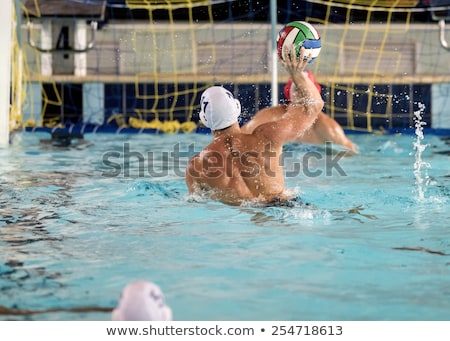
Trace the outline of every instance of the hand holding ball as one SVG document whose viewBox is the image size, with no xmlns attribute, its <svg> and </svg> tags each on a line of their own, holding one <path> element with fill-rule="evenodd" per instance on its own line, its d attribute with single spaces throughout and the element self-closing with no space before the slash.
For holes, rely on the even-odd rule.
<svg viewBox="0 0 450 341">
<path fill-rule="evenodd" d="M 321 48 L 321 40 L 318 31 L 309 23 L 302 21 L 295 21 L 287 24 L 280 30 L 277 40 L 277 49 L 278 55 L 281 61 L 285 61 L 289 59 L 286 53 L 290 53 L 293 49 L 299 57 L 301 47 L 305 47 L 305 58 L 311 55 L 311 59 L 309 63 L 313 61 L 319 56 Z"/>
</svg>

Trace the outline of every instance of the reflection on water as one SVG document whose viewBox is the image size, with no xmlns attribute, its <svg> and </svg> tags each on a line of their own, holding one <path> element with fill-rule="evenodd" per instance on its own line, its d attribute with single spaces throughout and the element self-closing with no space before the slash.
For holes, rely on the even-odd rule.
<svg viewBox="0 0 450 341">
<path fill-rule="evenodd" d="M 124 172 L 118 177 L 102 177 L 104 152 L 123 150 L 124 142 L 143 156 L 160 153 L 165 147 L 180 143 L 183 149 L 193 143 L 190 136 L 88 136 L 87 149 L 59 147 L 39 143 L 40 137 L 24 135 L 7 150 L 0 150 L 0 319 L 110 319 L 110 310 L 114 307 L 125 284 L 133 279 L 154 280 L 162 285 L 177 320 L 221 320 L 225 319 L 274 320 L 324 319 L 423 320 L 450 319 L 448 308 L 448 292 L 450 237 L 446 223 L 449 219 L 450 178 L 446 139 L 423 137 L 429 147 L 420 155 L 431 164 L 425 201 L 416 201 L 416 184 L 411 169 L 415 161 L 412 145 L 413 136 L 354 136 L 362 155 L 339 159 L 339 165 L 346 173 L 308 177 L 300 173 L 286 179 L 286 184 L 299 194 L 301 201 L 288 207 L 231 207 L 208 200 L 190 200 L 183 179 L 169 170 L 166 177 L 126 177 Z M 291 164 L 313 148 L 296 145 L 289 148 Z M 138 174 L 139 163 L 130 160 L 130 174 Z M 197 147 L 209 141 L 211 137 L 195 136 Z"/>
<path fill-rule="evenodd" d="M 46 260 L 53 253 L 60 253 L 63 247 L 58 245 L 64 240 L 63 236 L 50 232 L 55 224 L 61 221 L 60 209 L 64 207 L 70 207 L 73 203 L 69 192 L 74 185 L 77 178 L 86 176 L 85 174 L 67 173 L 54 171 L 49 173 L 40 171 L 34 172 L 17 170 L 6 174 L 2 174 L 2 182 L 0 186 L 0 247 L 2 251 L 3 263 L 0 268 L 1 291 L 5 297 L 15 298 L 17 289 L 22 293 L 39 291 L 42 287 L 53 290 L 57 290 L 65 285 L 60 280 L 63 275 L 60 271 L 49 270 L 38 261 L 39 259 Z M 1 307 L 0 312 L 9 315 L 31 315 L 32 311 L 23 311 L 17 310 L 14 304 L 9 307 Z M 69 224 L 74 222 L 65 220 L 64 222 Z"/>
</svg>

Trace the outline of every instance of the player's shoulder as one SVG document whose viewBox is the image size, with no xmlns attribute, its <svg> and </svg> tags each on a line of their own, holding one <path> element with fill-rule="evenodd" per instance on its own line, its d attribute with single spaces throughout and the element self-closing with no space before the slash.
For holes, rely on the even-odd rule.
<svg viewBox="0 0 450 341">
<path fill-rule="evenodd" d="M 286 129 L 283 127 L 285 126 L 283 120 L 276 120 L 278 121 L 267 122 L 260 125 L 254 130 L 252 134 L 258 143 L 266 142 L 274 143 L 275 145 L 284 143 L 286 139 Z"/>
</svg>

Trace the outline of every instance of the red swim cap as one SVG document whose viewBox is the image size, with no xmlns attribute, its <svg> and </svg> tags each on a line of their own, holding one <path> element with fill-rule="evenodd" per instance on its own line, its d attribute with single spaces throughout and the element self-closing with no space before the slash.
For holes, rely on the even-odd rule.
<svg viewBox="0 0 450 341">
<path fill-rule="evenodd" d="M 286 100 L 290 101 L 290 89 L 294 80 L 291 79 L 290 78 L 284 87 L 283 92 L 286 99 Z M 315 85 L 319 92 L 320 94 L 322 90 L 320 84 L 318 84 L 313 73 L 311 71 L 307 70 L 306 72 L 307 72 L 308 77 Z"/>
</svg>

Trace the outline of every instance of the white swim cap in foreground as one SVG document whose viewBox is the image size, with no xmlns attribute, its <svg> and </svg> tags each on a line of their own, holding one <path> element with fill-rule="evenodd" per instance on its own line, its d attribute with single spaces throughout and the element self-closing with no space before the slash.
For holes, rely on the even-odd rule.
<svg viewBox="0 0 450 341">
<path fill-rule="evenodd" d="M 235 99 L 231 92 L 220 86 L 213 86 L 204 91 L 201 97 L 201 111 L 199 115 L 201 120 L 204 125 L 212 130 L 218 130 L 226 128 L 237 122 L 239 116 L 241 112 L 241 106 L 239 101 Z"/>
<path fill-rule="evenodd" d="M 154 283 L 143 281 L 139 281 L 128 284 L 123 290 L 118 304 L 112 313 L 112 320 L 117 321 L 172 321 L 172 311 L 165 303 L 164 296 L 160 288 Z"/>
</svg>

